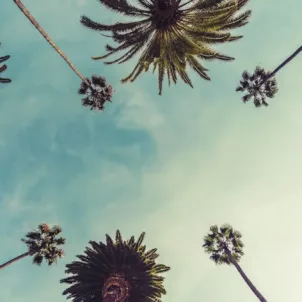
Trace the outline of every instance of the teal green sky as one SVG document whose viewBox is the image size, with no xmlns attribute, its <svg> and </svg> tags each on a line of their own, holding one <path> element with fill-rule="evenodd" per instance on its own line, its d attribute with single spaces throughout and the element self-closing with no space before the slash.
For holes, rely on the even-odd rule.
<svg viewBox="0 0 302 302">
<path fill-rule="evenodd" d="M 302 4 L 299 0 L 277 1 L 271 0 L 261 1 L 251 0 L 249 6 L 253 11 L 250 24 L 235 31 L 245 36 L 242 40 L 224 45 L 217 45 L 218 50 L 237 59 L 232 62 L 206 62 L 212 82 L 204 81 L 190 71 L 195 88 L 192 89 L 181 82 L 176 86 L 164 87 L 163 97 L 157 96 L 157 79 L 150 73 L 143 74 L 135 83 L 121 85 L 119 80 L 131 71 L 135 60 L 123 65 L 106 66 L 100 61 L 92 61 L 89 57 L 104 54 L 104 45 L 111 40 L 83 27 L 79 21 L 82 14 L 108 24 L 122 18 L 104 9 L 97 1 L 73 0 L 24 0 L 24 4 L 86 77 L 95 74 L 104 75 L 116 91 L 112 104 L 108 104 L 103 113 L 95 113 L 81 106 L 77 91 L 80 81 L 22 14 L 12 0 L 5 0 L 0 7 L 0 55 L 11 55 L 5 75 L 13 80 L 11 85 L 0 85 L 0 213 L 1 263 L 27 250 L 20 240 L 27 231 L 43 221 L 60 224 L 67 239 L 66 257 L 50 268 L 33 266 L 30 259 L 24 259 L 2 271 L 0 275 L 0 302 L 59 302 L 67 300 L 61 294 L 65 287 L 58 282 L 64 275 L 65 265 L 75 259 L 75 255 L 82 253 L 89 240 L 102 241 L 106 233 L 113 235 L 116 229 L 120 229 L 123 236 L 138 235 L 145 230 L 147 248 L 158 247 L 161 262 L 172 267 L 166 275 L 165 285 L 168 293 L 163 302 L 256 302 L 256 298 L 233 267 L 216 267 L 202 249 L 202 239 L 211 224 L 229 223 L 242 232 L 245 245 L 245 255 L 240 263 L 247 274 L 268 300 L 275 302 L 301 302 L 302 246 L 302 118 L 302 78 L 301 74 L 302 54 L 277 75 L 279 91 L 268 108 L 255 108 L 252 103 L 243 104 L 235 90 L 244 68 L 252 72 L 258 63 L 270 71 L 301 45 Z"/>
</svg>

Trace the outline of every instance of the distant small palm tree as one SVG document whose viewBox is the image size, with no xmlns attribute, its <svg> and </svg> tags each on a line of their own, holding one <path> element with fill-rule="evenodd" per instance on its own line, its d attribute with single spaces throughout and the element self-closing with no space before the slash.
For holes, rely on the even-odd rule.
<svg viewBox="0 0 302 302">
<path fill-rule="evenodd" d="M 211 254 L 210 259 L 219 265 L 221 264 L 234 265 L 242 277 L 253 292 L 261 302 L 267 302 L 267 301 L 252 283 L 246 275 L 241 268 L 238 263 L 244 254 L 243 249 L 243 244 L 241 240 L 242 234 L 235 230 L 228 224 L 223 224 L 220 228 L 216 225 L 210 227 L 210 231 L 204 238 L 204 242 L 203 247 L 205 248 L 205 252 Z"/>
<path fill-rule="evenodd" d="M 56 225 L 51 228 L 47 223 L 43 223 L 38 226 L 38 229 L 27 233 L 25 237 L 20 240 L 27 245 L 28 251 L 9 261 L 1 265 L 0 266 L 0 270 L 13 263 L 19 260 L 28 256 L 33 256 L 33 264 L 40 265 L 45 259 L 49 266 L 56 262 L 58 258 L 62 258 L 64 255 L 64 251 L 56 247 L 65 244 L 65 238 L 60 237 L 56 238 L 58 234 L 60 234 L 62 230 L 61 227 Z"/>
<path fill-rule="evenodd" d="M 102 111 L 104 108 L 104 103 L 107 101 L 111 102 L 111 99 L 113 92 L 112 86 L 106 84 L 106 80 L 104 77 L 98 76 L 93 75 L 91 78 L 92 79 L 86 78 L 87 82 L 82 82 L 79 90 L 78 93 L 85 96 L 82 100 L 82 105 L 86 107 L 88 106 L 91 107 L 91 110 L 95 110 Z"/>
<path fill-rule="evenodd" d="M 266 102 L 266 98 L 273 98 L 278 91 L 277 84 L 275 76 L 278 71 L 280 70 L 302 51 L 302 46 L 301 46 L 272 72 L 266 71 L 259 66 L 257 66 L 254 73 L 250 75 L 246 70 L 242 74 L 242 81 L 241 79 L 240 84 L 236 89 L 236 91 L 247 91 L 248 93 L 242 97 L 243 102 L 246 103 L 253 97 L 255 106 L 258 107 L 264 106 L 268 106 L 268 103 Z"/>
<path fill-rule="evenodd" d="M 0 76 L 0 83 L 10 83 L 11 81 L 11 79 L 5 78 L 3 78 Z M 0 63 L 4 62 L 10 58 L 10 56 L 8 55 L 6 56 L 0 57 Z M 1 73 L 5 71 L 7 68 L 8 67 L 4 64 L 5 65 L 0 66 L 0 74 L 1 76 Z M 1 42 L 0 44 L 1 46 Z"/>
<path fill-rule="evenodd" d="M 19 8 L 46 40 L 53 48 L 64 60 L 70 67 L 78 76 L 82 80 L 81 87 L 79 90 L 79 94 L 86 94 L 87 98 L 81 102 L 85 106 L 90 106 L 92 110 L 96 110 L 101 111 L 104 109 L 104 105 L 106 101 L 111 101 L 113 91 L 111 85 L 107 85 L 105 79 L 101 77 L 96 76 L 92 76 L 91 80 L 83 76 L 77 69 L 69 59 L 59 48 L 50 37 L 39 24 L 25 7 L 20 0 L 13 0 Z M 100 81 L 95 80 L 99 78 L 103 79 L 102 80 L 102 86 L 98 85 Z M 82 87 L 86 87 L 85 91 Z"/>
<path fill-rule="evenodd" d="M 167 294 L 163 286 L 164 277 L 157 275 L 171 269 L 163 264 L 156 264 L 155 259 L 159 256 L 156 249 L 146 250 L 146 246 L 142 244 L 145 233 L 141 234 L 136 242 L 133 235 L 128 241 L 123 241 L 120 233 L 117 229 L 115 243 L 109 235 L 106 235 L 106 244 L 100 242 L 90 241 L 92 248 L 87 247 L 83 255 L 77 256 L 80 260 L 67 265 L 66 273 L 72 275 L 60 281 L 63 283 L 67 283 L 71 285 L 62 293 L 74 301 L 126 302 L 136 302 L 140 301 L 161 302 L 161 296 Z"/>
</svg>

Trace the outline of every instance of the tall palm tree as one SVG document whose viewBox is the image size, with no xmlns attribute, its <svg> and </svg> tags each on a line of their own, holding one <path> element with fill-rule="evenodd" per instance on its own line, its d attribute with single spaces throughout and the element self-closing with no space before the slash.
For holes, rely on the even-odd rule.
<svg viewBox="0 0 302 302">
<path fill-rule="evenodd" d="M 0 76 L 0 83 L 10 83 L 11 81 L 11 79 L 5 78 L 3 78 Z M 6 56 L 0 57 L 0 63 L 4 62 L 10 58 L 10 56 L 8 55 Z M 5 65 L 0 66 L 0 74 L 1 76 L 1 73 L 5 71 L 7 69 L 7 65 L 3 64 Z M 0 44 L 1 46 L 1 42 Z"/>
<path fill-rule="evenodd" d="M 86 98 L 82 99 L 82 104 L 85 106 L 90 106 L 92 110 L 96 110 L 101 111 L 104 109 L 104 105 L 106 101 L 111 101 L 113 91 L 111 85 L 106 84 L 105 78 L 97 76 L 92 76 L 91 79 L 86 78 L 82 75 L 68 58 L 59 48 L 45 31 L 39 24 L 25 7 L 20 0 L 14 0 L 15 3 L 23 13 L 30 21 L 46 40 L 53 48 L 64 60 L 70 67 L 78 76 L 82 81 L 81 86 L 79 90 L 79 94 L 85 94 Z"/>
<path fill-rule="evenodd" d="M 246 103 L 252 98 L 254 99 L 254 103 L 256 107 L 267 106 L 266 98 L 273 98 L 278 91 L 277 83 L 275 77 L 276 73 L 284 67 L 302 51 L 302 45 L 297 50 L 279 65 L 276 69 L 271 72 L 265 70 L 259 66 L 257 66 L 254 73 L 250 75 L 246 70 L 242 74 L 242 80 L 240 81 L 240 85 L 235 90 L 240 92 L 247 91 L 247 94 L 242 97 L 243 102 Z"/>
<path fill-rule="evenodd" d="M 113 241 L 109 235 L 106 235 L 106 244 L 101 242 L 90 241 L 92 248 L 87 247 L 85 251 L 85 255 L 78 255 L 79 261 L 75 261 L 67 265 L 66 273 L 71 274 L 71 276 L 61 280 L 61 283 L 67 283 L 71 285 L 62 293 L 74 301 L 82 302 L 87 301 L 122 302 L 126 301 L 131 302 L 143 301 L 161 302 L 161 296 L 167 294 L 163 286 L 164 277 L 157 275 L 171 269 L 163 264 L 156 264 L 155 259 L 159 256 L 156 249 L 146 250 L 146 246 L 142 244 L 145 234 L 146 233 L 142 233 L 136 242 L 133 235 L 129 240 L 124 241 L 120 233 L 117 229 L 115 241 Z"/>
<path fill-rule="evenodd" d="M 60 234 L 62 230 L 60 226 L 56 226 L 56 225 L 51 228 L 47 223 L 43 223 L 38 226 L 38 229 L 27 233 L 24 239 L 20 239 L 27 245 L 28 251 L 20 255 L 1 265 L 0 266 L 0 270 L 17 261 L 28 256 L 33 256 L 33 264 L 40 265 L 45 259 L 49 266 L 56 262 L 58 258 L 62 258 L 64 254 L 63 250 L 56 247 L 65 244 L 65 238 L 60 237 L 56 238 L 58 234 Z"/>
<path fill-rule="evenodd" d="M 244 254 L 243 249 L 243 244 L 241 240 L 242 236 L 241 233 L 235 230 L 228 224 L 223 224 L 220 228 L 216 225 L 210 227 L 210 231 L 204 238 L 204 242 L 203 247 L 205 248 L 205 252 L 211 254 L 210 259 L 219 265 L 221 264 L 234 265 L 237 270 L 250 288 L 257 297 L 261 302 L 266 302 L 266 299 L 262 295 L 256 288 L 246 275 L 238 263 Z"/>
<path fill-rule="evenodd" d="M 120 81 L 124 82 L 132 82 L 144 71 L 148 71 L 149 67 L 153 64 L 153 72 L 158 69 L 159 94 L 162 94 L 162 84 L 166 74 L 170 85 L 171 80 L 176 84 L 178 74 L 187 85 L 193 86 L 186 70 L 187 64 L 204 79 L 211 80 L 206 72 L 207 70 L 198 60 L 212 60 L 216 59 L 226 61 L 235 59 L 222 54 L 211 48 L 212 44 L 235 41 L 243 36 L 231 36 L 230 30 L 247 24 L 251 11 L 249 10 L 239 14 L 235 14 L 249 1 L 247 0 L 137 0 L 138 6 L 131 5 L 128 0 L 97 0 L 102 4 L 116 12 L 128 16 L 142 18 L 138 21 L 128 22 L 119 22 L 111 25 L 107 25 L 96 22 L 85 16 L 81 17 L 81 23 L 90 29 L 102 32 L 112 32 L 111 37 L 119 46 L 106 45 L 107 55 L 92 58 L 95 60 L 104 59 L 123 50 L 123 55 L 116 59 L 104 64 L 122 63 L 128 61 L 137 53 L 142 52 L 136 65 L 130 75 Z"/>
</svg>

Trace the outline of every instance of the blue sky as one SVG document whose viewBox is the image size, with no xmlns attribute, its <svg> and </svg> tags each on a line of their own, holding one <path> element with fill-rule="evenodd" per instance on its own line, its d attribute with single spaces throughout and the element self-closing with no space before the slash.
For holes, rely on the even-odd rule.
<svg viewBox="0 0 302 302">
<path fill-rule="evenodd" d="M 203 235 L 207 233 L 209 225 L 228 222 L 243 233 L 246 253 L 241 262 L 242 268 L 270 302 L 301 301 L 300 286 L 302 241 L 301 230 L 302 166 L 301 73 L 302 55 L 280 72 L 277 78 L 280 91 L 267 108 L 255 109 L 252 103 L 243 105 L 235 89 L 244 69 L 253 70 L 258 63 L 267 69 L 272 69 L 302 44 L 298 34 L 302 24 L 301 13 L 302 5 L 298 0 L 280 1 L 267 0 L 263 2 L 251 0 L 249 7 L 254 11 L 249 25 L 236 31 L 245 36 L 240 41 L 218 46 L 220 52 L 236 57 L 235 61 L 230 63 L 216 62 L 206 63 L 212 82 L 204 81 L 191 72 L 194 90 L 180 82 L 177 86 L 165 87 L 162 97 L 157 95 L 157 80 L 151 73 L 144 74 L 133 84 L 120 84 L 118 80 L 130 72 L 135 60 L 123 65 L 106 67 L 101 61 L 92 61 L 89 57 L 104 54 L 104 46 L 109 40 L 83 27 L 79 22 L 81 14 L 103 22 L 111 23 L 121 17 L 110 13 L 95 1 L 24 0 L 24 4 L 72 61 L 85 76 L 96 74 L 104 75 L 116 90 L 112 104 L 108 104 L 103 113 L 95 113 L 81 106 L 77 91 L 80 81 L 22 14 L 12 1 L 6 1 L 0 12 L 0 55 L 11 54 L 5 76 L 12 78 L 13 84 L 0 86 L 0 218 L 1 262 L 27 251 L 20 240 L 28 230 L 43 221 L 61 224 L 67 241 L 65 249 L 67 255 L 53 268 L 32 266 L 31 259 L 24 259 L 0 272 L 0 302 L 66 301 L 61 294 L 65 286 L 58 283 L 64 275 L 65 265 L 75 259 L 75 255 L 82 253 L 89 240 L 103 241 L 105 233 L 112 235 L 119 228 L 125 238 L 146 231 L 146 245 L 159 250 L 161 263 L 171 266 L 164 283 L 169 294 L 162 299 L 166 302 L 195 301 L 253 302 L 257 300 L 233 267 L 215 267 L 201 248 Z"/>
</svg>

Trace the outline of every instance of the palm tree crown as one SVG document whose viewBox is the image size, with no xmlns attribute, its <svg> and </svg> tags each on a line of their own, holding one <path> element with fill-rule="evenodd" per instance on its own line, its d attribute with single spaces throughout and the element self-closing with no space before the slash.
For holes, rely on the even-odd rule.
<svg viewBox="0 0 302 302">
<path fill-rule="evenodd" d="M 242 250 L 244 245 L 241 240 L 242 234 L 234 229 L 228 224 L 224 224 L 219 229 L 216 225 L 210 227 L 210 231 L 204 238 L 204 242 L 203 246 L 207 253 L 211 254 L 210 259 L 214 261 L 217 264 L 228 264 L 228 265 L 232 264 L 231 258 L 237 262 L 239 261 L 244 254 Z"/>
<path fill-rule="evenodd" d="M 82 100 L 82 105 L 86 107 L 92 107 L 89 109 L 99 111 L 103 111 L 105 102 L 107 101 L 110 102 L 114 91 L 113 90 L 111 85 L 106 84 L 106 79 L 103 77 L 94 75 L 90 78 L 92 79 L 86 78 L 86 81 L 82 81 L 80 88 L 78 92 L 81 95 L 85 95 L 85 96 Z"/>
<path fill-rule="evenodd" d="M 62 230 L 61 227 L 56 225 L 51 228 L 48 224 L 44 223 L 39 225 L 37 230 L 30 232 L 26 234 L 25 238 L 21 239 L 27 246 L 30 255 L 33 256 L 33 263 L 39 265 L 45 260 L 49 266 L 56 262 L 58 258 L 62 258 L 64 254 L 63 250 L 56 247 L 65 244 L 65 238 L 60 237 L 56 238 L 58 234 L 60 234 Z"/>
<path fill-rule="evenodd" d="M 60 281 L 64 282 L 72 285 L 62 293 L 77 302 L 92 301 L 104 301 L 121 302 L 125 301 L 132 302 L 142 301 L 159 302 L 162 295 L 167 294 L 163 286 L 164 277 L 157 275 L 171 269 L 163 264 L 156 264 L 155 260 L 158 256 L 156 249 L 152 249 L 146 252 L 146 246 L 142 244 L 145 233 L 141 234 L 136 242 L 133 236 L 128 241 L 123 241 L 120 232 L 116 231 L 115 243 L 110 236 L 106 235 L 106 244 L 100 242 L 90 241 L 92 248 L 87 247 L 84 255 L 77 256 L 80 260 L 67 265 L 66 273 L 72 275 Z"/>
<path fill-rule="evenodd" d="M 243 270 L 238 263 L 244 254 L 242 250 L 244 246 L 241 240 L 242 236 L 241 233 L 235 230 L 228 224 L 224 224 L 219 229 L 217 225 L 210 226 L 210 231 L 204 238 L 204 242 L 203 246 L 206 252 L 210 254 L 210 259 L 214 261 L 218 265 L 222 264 L 233 265 L 237 270 L 246 283 L 252 291 L 261 302 L 267 302 L 263 295 L 259 291 L 247 276 Z"/>
<path fill-rule="evenodd" d="M 150 65 L 153 65 L 153 71 L 158 70 L 159 94 L 161 94 L 164 76 L 167 75 L 169 85 L 171 80 L 176 84 L 178 74 L 187 85 L 193 86 L 186 70 L 187 64 L 205 79 L 210 80 L 205 67 L 200 64 L 199 59 L 208 60 L 218 59 L 226 61 L 234 59 L 222 54 L 211 48 L 211 44 L 235 41 L 243 36 L 231 36 L 230 30 L 245 25 L 250 14 L 251 10 L 236 14 L 249 0 L 192 0 L 185 2 L 181 0 L 137 0 L 139 6 L 133 6 L 126 0 L 99 0 L 100 3 L 116 12 L 129 16 L 140 17 L 139 21 L 123 23 L 119 22 L 112 25 L 107 25 L 95 22 L 83 15 L 81 22 L 84 26 L 97 31 L 106 32 L 112 32 L 111 36 L 118 46 L 106 46 L 107 54 L 100 57 L 93 57 L 93 59 L 104 59 L 121 51 L 126 52 L 117 59 L 104 63 L 109 64 L 126 62 L 139 52 L 142 51 L 138 62 L 130 75 L 122 80 L 123 84 L 128 81 L 132 82 L 144 71 L 148 71 Z"/>
<path fill-rule="evenodd" d="M 3 78 L 0 76 L 0 83 L 10 83 L 11 81 L 11 79 L 5 78 Z M 8 55 L 6 56 L 0 57 L 0 63 L 4 62 L 10 58 L 10 56 Z M 5 71 L 7 69 L 7 65 L 3 64 L 5 65 L 0 66 L 0 74 L 1 76 L 1 73 Z M 1 46 L 1 42 L 0 44 Z"/>
<path fill-rule="evenodd" d="M 265 71 L 262 67 L 257 66 L 253 74 L 249 74 L 246 70 L 242 74 L 242 81 L 241 79 L 240 84 L 236 89 L 236 91 L 247 91 L 247 94 L 242 97 L 243 103 L 247 103 L 252 97 L 254 100 L 255 107 L 268 106 L 266 98 L 273 98 L 278 91 L 276 79 L 274 76 L 271 76 L 271 72 Z"/>
</svg>

